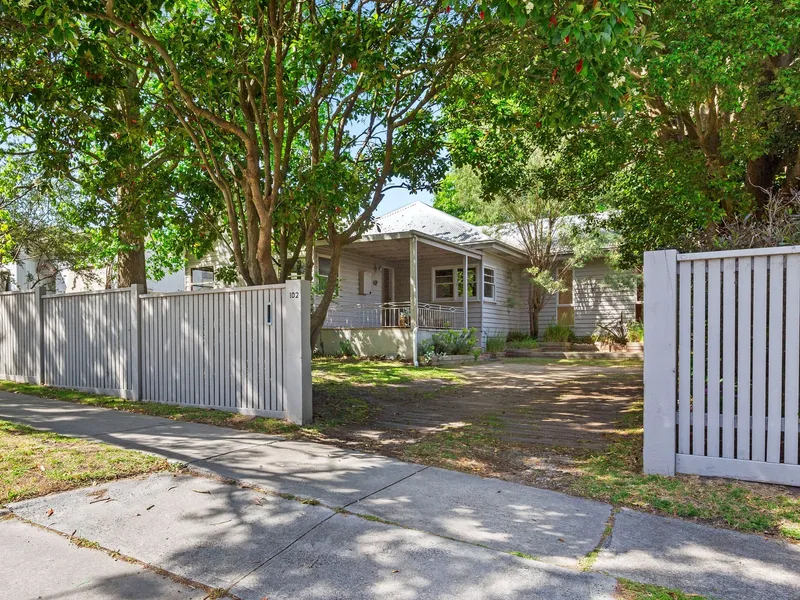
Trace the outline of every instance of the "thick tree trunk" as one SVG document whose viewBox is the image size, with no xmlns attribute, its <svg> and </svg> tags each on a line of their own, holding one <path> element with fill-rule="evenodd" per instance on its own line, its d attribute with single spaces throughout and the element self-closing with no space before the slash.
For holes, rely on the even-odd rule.
<svg viewBox="0 0 800 600">
<path fill-rule="evenodd" d="M 777 157 L 770 155 L 763 155 L 748 162 L 746 170 L 746 188 L 752 195 L 755 201 L 755 211 L 757 215 L 761 215 L 768 202 L 771 195 L 775 190 L 774 189 L 777 172 L 780 166 L 781 160 Z"/>
<path fill-rule="evenodd" d="M 146 292 L 146 270 L 144 241 L 141 237 L 137 239 L 133 235 L 123 240 L 130 248 L 120 252 L 118 256 L 118 287 L 128 287 L 133 284 L 140 284 L 144 286 Z"/>
</svg>

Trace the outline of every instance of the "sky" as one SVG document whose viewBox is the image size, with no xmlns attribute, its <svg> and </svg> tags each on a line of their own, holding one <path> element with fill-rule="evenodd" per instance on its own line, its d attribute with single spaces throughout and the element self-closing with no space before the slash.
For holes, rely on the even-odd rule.
<svg viewBox="0 0 800 600">
<path fill-rule="evenodd" d="M 416 194 L 412 194 L 406 189 L 399 188 L 387 191 L 384 198 L 376 210 L 375 216 L 381 216 L 413 202 L 417 201 L 421 201 L 429 205 L 433 205 L 433 193 L 422 191 Z"/>
</svg>

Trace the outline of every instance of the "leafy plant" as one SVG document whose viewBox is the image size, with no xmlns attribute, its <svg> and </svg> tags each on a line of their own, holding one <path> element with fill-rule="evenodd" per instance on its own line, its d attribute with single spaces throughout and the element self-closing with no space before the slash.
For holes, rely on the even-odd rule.
<svg viewBox="0 0 800 600">
<path fill-rule="evenodd" d="M 602 342 L 624 345 L 628 342 L 628 326 L 624 319 L 624 315 L 620 315 L 619 319 L 603 324 L 599 325 L 595 337 Z"/>
<path fill-rule="evenodd" d="M 351 341 L 352 340 L 344 339 L 339 342 L 339 354 L 342 356 L 351 357 L 356 355 L 356 352 Z"/>
<path fill-rule="evenodd" d="M 644 341 L 644 331 L 643 324 L 638 321 L 631 321 L 628 325 L 627 338 L 628 342 L 640 343 Z"/>
<path fill-rule="evenodd" d="M 545 330 L 543 337 L 544 342 L 560 342 L 564 343 L 573 341 L 574 335 L 571 326 L 565 323 L 551 323 Z"/>
<path fill-rule="evenodd" d="M 492 353 L 503 352 L 507 345 L 506 338 L 501 334 L 494 334 L 496 335 L 487 336 L 485 343 L 485 347 L 487 352 Z"/>
<path fill-rule="evenodd" d="M 472 353 L 477 343 L 476 330 L 474 327 L 469 329 L 455 330 L 449 330 L 438 332 L 432 335 L 431 339 L 422 341 L 419 346 L 419 353 L 424 356 L 463 355 L 468 355 Z"/>
<path fill-rule="evenodd" d="M 530 338 L 530 334 L 528 332 L 521 330 L 510 330 L 506 335 L 506 341 L 509 342 L 520 341 L 525 340 Z"/>
<path fill-rule="evenodd" d="M 530 349 L 534 349 L 538 347 L 538 343 L 537 340 L 531 337 L 527 337 L 527 338 L 507 343 L 506 348 L 511 350 Z"/>
</svg>

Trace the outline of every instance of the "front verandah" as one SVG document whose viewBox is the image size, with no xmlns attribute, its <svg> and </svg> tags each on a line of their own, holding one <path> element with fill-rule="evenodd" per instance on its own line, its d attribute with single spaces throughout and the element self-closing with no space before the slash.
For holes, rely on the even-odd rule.
<svg viewBox="0 0 800 600">
<path fill-rule="evenodd" d="M 481 271 L 481 254 L 414 232 L 396 234 L 379 234 L 367 236 L 344 250 L 340 270 L 340 292 L 329 309 L 321 338 L 321 349 L 326 353 L 338 353 L 344 341 L 358 354 L 395 356 L 416 360 L 416 348 L 421 340 L 429 338 L 436 330 L 461 329 L 470 326 L 480 328 L 479 275 Z M 467 294 L 464 293 L 464 272 L 467 272 Z M 317 252 L 324 259 L 324 247 Z"/>
</svg>

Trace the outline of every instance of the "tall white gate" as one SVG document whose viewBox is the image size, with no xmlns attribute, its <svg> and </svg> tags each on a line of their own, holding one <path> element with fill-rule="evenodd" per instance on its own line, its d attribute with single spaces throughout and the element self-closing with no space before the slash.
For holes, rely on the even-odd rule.
<svg viewBox="0 0 800 600">
<path fill-rule="evenodd" d="M 644 472 L 671 475 L 677 472 L 800 485 L 800 467 L 798 463 L 798 411 L 800 391 L 800 247 L 684 254 L 670 250 L 645 253 L 644 273 L 645 297 L 645 393 Z"/>
</svg>

